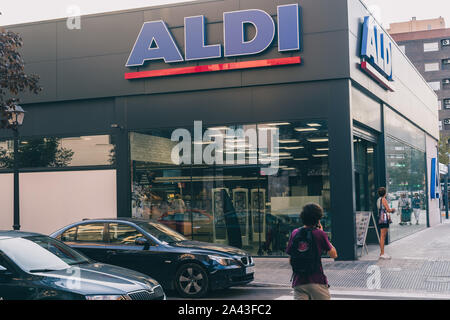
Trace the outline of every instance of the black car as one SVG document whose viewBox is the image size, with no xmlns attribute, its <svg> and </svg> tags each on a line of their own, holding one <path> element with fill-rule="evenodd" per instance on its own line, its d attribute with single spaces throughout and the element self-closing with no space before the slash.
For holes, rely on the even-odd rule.
<svg viewBox="0 0 450 320">
<path fill-rule="evenodd" d="M 203 296 L 210 290 L 226 288 L 233 286 L 246 284 L 254 280 L 254 265 L 252 257 L 243 250 L 223 245 L 188 240 L 182 235 L 162 224 L 155 221 L 142 220 L 127 218 L 107 219 L 86 220 L 68 226 L 50 235 L 64 242 L 73 248 L 82 252 L 94 260 L 131 269 L 149 275 L 157 280 L 166 291 L 176 289 L 181 296 L 197 298 Z"/>
<path fill-rule="evenodd" d="M 61 242 L 52 238 L 38 234 L 13 231 L 0 231 L 0 300 L 165 300 L 165 294 L 159 283 L 150 277 L 131 270 L 115 266 L 97 263 L 88 258 Z"/>
</svg>

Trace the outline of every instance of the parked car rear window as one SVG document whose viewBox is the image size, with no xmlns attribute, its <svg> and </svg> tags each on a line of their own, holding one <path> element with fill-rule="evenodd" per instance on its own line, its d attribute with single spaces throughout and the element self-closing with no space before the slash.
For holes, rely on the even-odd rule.
<svg viewBox="0 0 450 320">
<path fill-rule="evenodd" d="M 75 241 L 76 239 L 77 227 L 73 227 L 66 231 L 61 235 L 60 240 L 64 242 L 69 241 Z"/>
<path fill-rule="evenodd" d="M 103 242 L 104 240 L 104 224 L 102 223 L 99 223 L 95 224 L 83 224 L 78 226 L 77 236 L 76 240 L 79 242 Z"/>
<path fill-rule="evenodd" d="M 135 240 L 144 236 L 133 227 L 129 225 L 117 223 L 109 223 L 109 242 L 113 244 L 126 245 L 135 245 Z"/>
</svg>

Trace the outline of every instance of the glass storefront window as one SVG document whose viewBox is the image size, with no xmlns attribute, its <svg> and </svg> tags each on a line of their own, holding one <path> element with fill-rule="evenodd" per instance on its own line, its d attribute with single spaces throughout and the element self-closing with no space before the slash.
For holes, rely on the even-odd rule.
<svg viewBox="0 0 450 320">
<path fill-rule="evenodd" d="M 427 227 L 427 205 L 428 201 L 426 183 L 426 160 L 425 153 L 391 137 L 386 137 L 386 158 L 388 199 L 391 206 L 397 210 L 392 216 L 393 223 L 390 228 L 390 237 L 391 241 L 397 240 Z"/>
<path fill-rule="evenodd" d="M 1 141 L 0 142 L 0 169 L 4 169 L 13 168 L 14 163 L 14 159 L 13 155 L 14 151 L 14 142 L 11 140 L 3 140 Z"/>
<path fill-rule="evenodd" d="M 157 221 L 177 231 L 190 239 L 225 244 L 246 249 L 254 254 L 264 255 L 269 254 L 283 256 L 289 236 L 293 229 L 302 225 L 299 215 L 303 206 L 313 201 L 323 206 L 326 214 L 322 224 L 331 237 L 330 194 L 328 155 L 328 134 L 327 123 L 323 121 L 302 121 L 226 126 L 203 127 L 196 122 L 193 128 L 164 129 L 130 133 L 130 148 L 132 183 L 132 216 Z"/>
<path fill-rule="evenodd" d="M 110 135 L 98 135 L 96 136 L 87 136 L 63 138 L 52 137 L 32 138 L 22 138 L 19 142 L 18 159 L 20 168 L 47 168 L 85 166 L 92 166 L 115 165 L 115 148 Z M 13 168 L 14 160 L 13 141 L 0 142 L 0 168 Z"/>
</svg>

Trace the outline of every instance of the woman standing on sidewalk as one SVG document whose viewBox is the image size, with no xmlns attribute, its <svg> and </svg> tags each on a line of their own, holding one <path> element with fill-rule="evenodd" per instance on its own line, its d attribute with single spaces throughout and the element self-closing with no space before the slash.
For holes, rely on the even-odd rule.
<svg viewBox="0 0 450 320">
<path fill-rule="evenodd" d="M 389 225 L 392 221 L 389 213 L 394 213 L 395 209 L 389 207 L 388 203 L 386 199 L 386 190 L 384 187 L 380 187 L 378 190 L 379 197 L 377 201 L 378 215 L 378 225 L 381 233 L 380 238 L 380 259 L 390 259 L 391 257 L 384 253 L 385 242 L 387 233 L 389 229 Z"/>
</svg>

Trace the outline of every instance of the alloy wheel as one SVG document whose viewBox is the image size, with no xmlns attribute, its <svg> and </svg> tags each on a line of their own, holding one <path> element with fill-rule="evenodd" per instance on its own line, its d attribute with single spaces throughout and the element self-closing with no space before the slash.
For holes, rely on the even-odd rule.
<svg viewBox="0 0 450 320">
<path fill-rule="evenodd" d="M 177 289 L 180 294 L 185 297 L 198 297 L 202 296 L 206 293 L 208 286 L 208 280 L 206 272 L 200 266 L 196 264 L 191 263 L 181 267 L 177 274 Z"/>
</svg>

